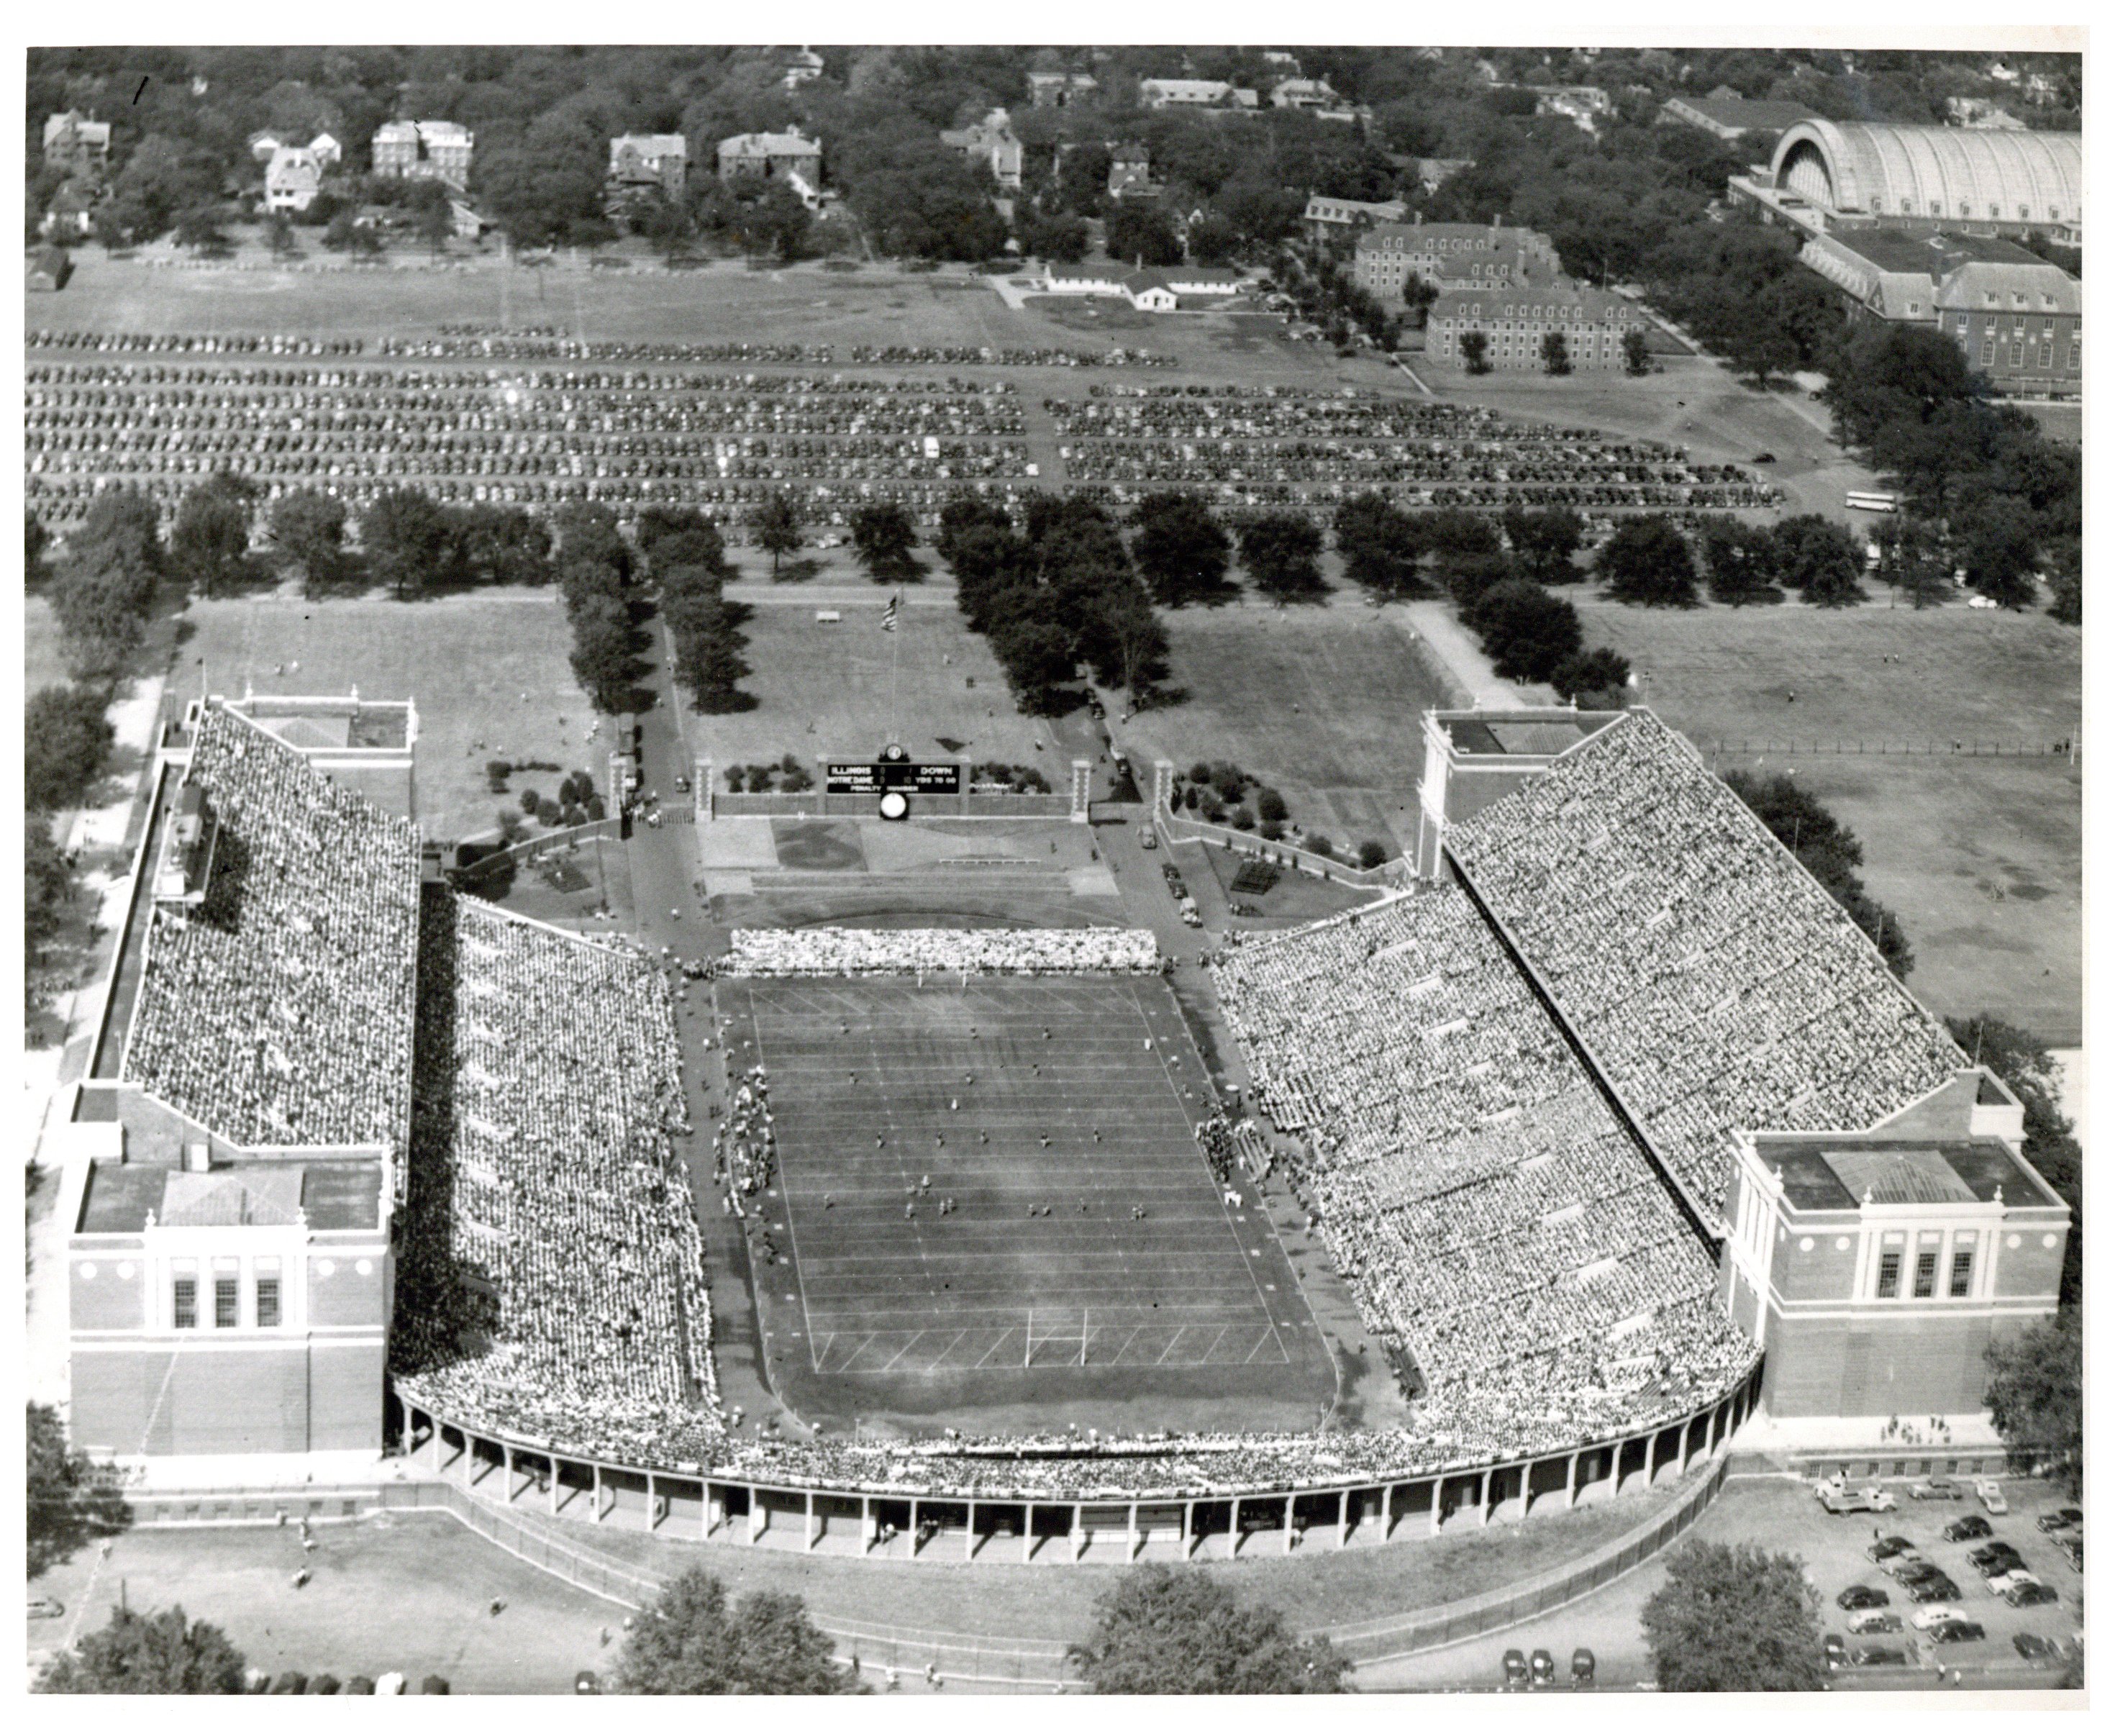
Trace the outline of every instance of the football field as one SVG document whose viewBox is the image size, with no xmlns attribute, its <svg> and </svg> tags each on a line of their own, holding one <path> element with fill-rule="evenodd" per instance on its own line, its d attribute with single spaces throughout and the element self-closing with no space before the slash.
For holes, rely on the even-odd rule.
<svg viewBox="0 0 2115 1736">
<path fill-rule="evenodd" d="M 1229 1191 L 1214 1178 L 1192 1132 L 1212 1104 L 1174 999 L 1155 979 L 1070 977 L 1029 980 L 745 980 L 720 985 L 734 1066 L 764 1066 L 779 1151 L 778 1196 L 766 1201 L 791 1265 L 758 1269 L 764 1313 L 782 1350 L 778 1367 L 797 1408 L 929 1409 L 1094 1393 L 1227 1399 L 1301 1395 L 1326 1403 L 1333 1385 L 1326 1351 L 1269 1224 L 1238 1176 Z"/>
</svg>

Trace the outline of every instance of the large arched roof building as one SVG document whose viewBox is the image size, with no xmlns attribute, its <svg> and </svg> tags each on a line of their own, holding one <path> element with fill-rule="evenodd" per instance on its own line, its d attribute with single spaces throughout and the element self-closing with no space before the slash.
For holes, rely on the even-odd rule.
<svg viewBox="0 0 2115 1736">
<path fill-rule="evenodd" d="M 1828 225 L 1871 223 L 1970 228 L 1984 232 L 2051 232 L 2076 237 L 2083 226 L 2081 142 L 2078 134 L 1972 131 L 1948 127 L 1810 120 L 1793 125 L 1780 137 L 1771 162 L 1768 190 L 1773 204 L 1797 204 L 1809 208 Z"/>
</svg>

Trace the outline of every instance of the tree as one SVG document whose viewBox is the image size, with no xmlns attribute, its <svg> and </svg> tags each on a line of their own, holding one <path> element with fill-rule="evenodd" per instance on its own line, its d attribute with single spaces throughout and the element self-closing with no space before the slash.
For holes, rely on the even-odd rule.
<svg viewBox="0 0 2115 1736">
<path fill-rule="evenodd" d="M 1243 526 L 1240 531 L 1241 558 L 1245 569 L 1264 594 L 1282 599 L 1314 600 L 1327 591 L 1318 563 L 1324 545 L 1321 532 L 1305 515 L 1292 512 L 1263 514 Z"/>
<path fill-rule="evenodd" d="M 2041 539 L 2031 514 L 2012 498 L 1998 498 L 1980 505 L 1961 545 L 1961 564 L 1970 587 L 2009 609 L 2026 609 L 2035 600 L 2035 577 Z"/>
<path fill-rule="evenodd" d="M 1599 552 L 1594 563 L 1596 575 L 1608 586 L 1608 595 L 1625 602 L 1657 607 L 1691 607 L 1695 604 L 1695 571 L 1687 542 L 1669 519 L 1659 513 L 1626 519 Z"/>
<path fill-rule="evenodd" d="M 1053 622 L 1030 618 L 1003 621 L 993 626 L 986 636 L 1005 673 L 1020 708 L 1031 714 L 1051 714 L 1060 707 L 1057 690 L 1075 678 L 1077 659 L 1070 634 Z"/>
<path fill-rule="evenodd" d="M 1424 546 L 1414 520 L 1378 494 L 1369 493 L 1351 497 L 1338 507 L 1332 521 L 1336 545 L 1347 577 L 1378 597 L 1412 595 L 1424 589 L 1417 571 Z"/>
<path fill-rule="evenodd" d="M 251 507 L 241 487 L 220 485 L 215 478 L 188 490 L 179 509 L 170 535 L 168 553 L 174 571 L 211 598 L 241 583 L 247 573 Z"/>
<path fill-rule="evenodd" d="M 1342 1692 L 1351 1662 L 1337 1653 L 1326 1637 L 1302 1641 L 1291 1631 L 1281 1611 L 1267 1605 L 1243 1605 L 1223 1583 L 1195 1569 L 1151 1564 L 1128 1571 L 1097 1601 L 1098 1621 L 1090 1638 L 1071 1649 L 1070 1657 L 1092 1691 L 1099 1694 L 1299 1694 Z"/>
<path fill-rule="evenodd" d="M 1481 331 L 1473 329 L 1464 333 L 1460 341 L 1460 351 L 1467 373 L 1472 375 L 1485 374 L 1492 371 L 1489 356 L 1489 342 L 1487 334 Z"/>
<path fill-rule="evenodd" d="M 178 215 L 175 226 L 175 236 L 177 244 L 200 252 L 225 249 L 227 239 L 220 227 L 220 212 L 215 205 L 204 203 L 187 209 Z"/>
<path fill-rule="evenodd" d="M 1544 334 L 1539 348 L 1544 372 L 1552 375 L 1567 375 L 1571 370 L 1567 341 L 1563 331 L 1553 330 Z"/>
<path fill-rule="evenodd" d="M 145 1614 L 116 1607 L 108 1624 L 53 1660 L 36 1681 L 39 1692 L 94 1694 L 236 1694 L 243 1690 L 245 1660 L 220 1629 L 207 1623 L 188 1622 L 180 1605 L 158 1614 Z"/>
<path fill-rule="evenodd" d="M 632 632 L 629 611 L 620 599 L 607 595 L 590 595 L 570 612 L 575 640 L 569 661 L 576 678 L 599 711 L 614 716 L 634 709 L 631 681 L 633 673 Z"/>
<path fill-rule="evenodd" d="M 1625 331 L 1622 342 L 1626 372 L 1631 376 L 1641 376 L 1649 372 L 1650 364 L 1648 341 L 1642 329 L 1633 327 Z"/>
<path fill-rule="evenodd" d="M 1478 633 L 1498 674 L 1507 679 L 1548 682 L 1559 664 L 1581 650 L 1583 636 L 1577 613 L 1571 604 L 1528 580 L 1510 580 L 1489 587 L 1462 612 L 1466 622 Z"/>
<path fill-rule="evenodd" d="M 429 583 L 446 576 L 452 547 L 452 528 L 447 512 L 420 488 L 401 487 L 383 492 L 370 503 L 360 521 L 361 539 L 372 575 L 391 587 L 400 600 L 408 599 Z"/>
<path fill-rule="evenodd" d="M 1557 664 L 1548 680 L 1561 696 L 1588 704 L 1620 705 L 1631 673 L 1628 659 L 1608 647 L 1596 647 L 1565 658 Z"/>
<path fill-rule="evenodd" d="M 1232 544 L 1227 533 L 1207 505 L 1192 494 L 1170 491 L 1145 494 L 1140 501 L 1133 515 L 1138 529 L 1131 551 L 1154 600 L 1163 607 L 1177 608 L 1192 603 L 1216 603 L 1234 594 L 1226 577 Z"/>
<path fill-rule="evenodd" d="M 2082 1344 L 2081 1316 L 2076 1307 L 2066 1307 L 2050 1318 L 2037 1320 L 2014 1335 L 1996 1340 L 1985 1353 L 1992 1380 L 1984 1398 L 1995 1427 L 2013 1452 L 2054 1472 L 2074 1499 L 2081 1492 L 2083 1469 Z"/>
<path fill-rule="evenodd" d="M 1503 517 L 1503 527 L 1515 557 L 1528 576 L 1543 584 L 1573 582 L 1581 576 L 1572 558 L 1584 540 L 1585 526 L 1578 514 L 1567 507 L 1530 509 L 1508 506 Z"/>
<path fill-rule="evenodd" d="M 1698 536 L 1709 586 L 1714 599 L 1736 606 L 1777 601 L 1782 596 L 1776 586 L 1777 544 L 1769 528 L 1745 524 L 1727 514 L 1705 517 Z"/>
<path fill-rule="evenodd" d="M 295 250 L 296 244 L 291 221 L 284 210 L 274 210 L 268 214 L 264 222 L 264 237 L 275 257 L 282 257 Z"/>
<path fill-rule="evenodd" d="M 665 614 L 675 650 L 673 675 L 690 693 L 695 708 L 703 714 L 724 714 L 750 709 L 755 700 L 739 690 L 738 682 L 750 669 L 741 654 L 745 639 L 737 629 L 732 609 L 720 595 L 717 585 L 696 584 L 682 586 L 665 604 Z M 686 572 L 695 569 L 672 569 L 672 572 Z"/>
<path fill-rule="evenodd" d="M 856 1683 L 833 1661 L 830 1642 L 810 1619 L 802 1600 L 786 1593 L 750 1592 L 731 1608 L 723 1584 L 704 1568 L 692 1567 L 670 1582 L 633 1628 L 612 1679 L 621 1693 L 674 1695 L 777 1694 L 836 1694 L 857 1692 Z"/>
<path fill-rule="evenodd" d="M 268 535 L 301 568 L 305 593 L 309 594 L 335 576 L 342 555 L 347 510 L 342 499 L 314 488 L 290 490 L 272 503 L 268 517 Z"/>
<path fill-rule="evenodd" d="M 130 1525 L 130 1508 L 115 1487 L 99 1480 L 88 1456 L 70 1449 L 58 1412 L 52 1407 L 30 1401 L 26 1407 L 25 1446 L 26 1469 L 27 1576 L 33 1580 L 71 1555 L 89 1539 L 116 1534 Z M 48 833 L 34 824 L 30 829 L 33 841 L 41 834 L 44 845 L 57 857 Z"/>
<path fill-rule="evenodd" d="M 1117 201 L 1104 222 L 1105 249 L 1111 258 L 1130 266 L 1168 267 L 1182 262 L 1183 249 L 1172 221 L 1157 200 L 1131 199 Z"/>
<path fill-rule="evenodd" d="M 1859 580 L 1863 567 L 1863 549 L 1847 530 L 1817 514 L 1804 514 L 1782 521 L 1772 529 L 1772 564 L 1776 581 L 1800 592 L 1810 604 L 1824 607 L 1850 607 L 1865 599 Z"/>
<path fill-rule="evenodd" d="M 48 576 L 44 556 L 50 541 L 49 533 L 43 523 L 32 513 L 25 511 L 25 588 L 30 590 L 38 589 Z"/>
<path fill-rule="evenodd" d="M 48 686 L 40 688 L 28 702 L 25 729 L 25 800 L 31 811 L 53 811 L 82 806 L 96 780 L 102 775 L 114 742 L 114 729 L 105 715 L 107 696 L 103 691 L 76 686 Z"/>
<path fill-rule="evenodd" d="M 924 572 L 912 553 L 917 544 L 915 529 L 909 512 L 900 504 L 890 501 L 860 507 L 852 515 L 851 527 L 854 546 L 860 561 L 875 583 L 895 584 L 922 580 Z"/>
<path fill-rule="evenodd" d="M 32 815 L 25 828 L 25 903 L 24 945 L 25 965 L 41 963 L 45 950 L 60 933 L 76 889 L 74 870 L 52 838 L 48 827 Z M 33 1015 L 42 1006 L 45 997 L 33 970 L 25 968 L 26 1010 Z"/>
<path fill-rule="evenodd" d="M 772 555 L 773 582 L 778 579 L 781 556 L 795 552 L 802 546 L 801 512 L 794 499 L 783 491 L 775 490 L 751 511 L 750 525 L 760 545 Z"/>
<path fill-rule="evenodd" d="M 121 488 L 99 494 L 47 588 L 59 623 L 69 667 L 76 677 L 108 679 L 118 673 L 144 637 L 145 622 L 156 599 L 163 561 L 158 511 L 136 490 Z"/>
<path fill-rule="evenodd" d="M 733 226 L 736 237 L 752 255 L 789 263 L 800 258 L 812 224 L 811 216 L 801 198 L 783 181 L 771 181 L 759 197 L 739 203 Z"/>
<path fill-rule="evenodd" d="M 1769 1553 L 1751 1544 L 1731 1545 L 1691 1541 L 1668 1555 L 1666 1581 L 1645 1604 L 1640 1621 L 1660 1689 L 1674 1692 L 1816 1691 L 1827 1685 L 1820 1623 L 1820 1598 L 1798 1556 Z"/>
</svg>

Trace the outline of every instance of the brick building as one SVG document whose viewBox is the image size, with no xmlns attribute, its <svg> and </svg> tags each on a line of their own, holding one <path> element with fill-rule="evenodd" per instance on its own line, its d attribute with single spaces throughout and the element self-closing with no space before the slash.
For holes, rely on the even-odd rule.
<svg viewBox="0 0 2115 1736">
<path fill-rule="evenodd" d="M 1562 278 L 1451 287 L 1442 291 L 1428 310 L 1427 354 L 1436 362 L 1466 368 L 1462 341 L 1472 330 L 1485 334 L 1485 360 L 1493 370 L 1543 370 L 1543 339 L 1553 331 L 1564 334 L 1569 365 L 1575 372 L 1619 370 L 1625 365 L 1622 338 L 1630 330 L 1647 330 L 1649 323 L 1638 306 L 1619 296 Z"/>
<path fill-rule="evenodd" d="M 456 123 L 443 121 L 392 121 L 378 129 L 371 140 L 370 158 L 373 173 L 387 178 L 440 180 L 460 192 L 466 187 L 474 152 L 475 136 L 471 131 Z"/>
<path fill-rule="evenodd" d="M 99 182 L 107 170 L 111 134 L 110 123 L 94 121 L 74 110 L 48 117 L 43 131 L 43 154 L 45 164 Z"/>
<path fill-rule="evenodd" d="M 208 701 L 166 731 L 108 994 L 85 1073 L 51 1146 L 63 1164 L 59 1213 L 67 1227 L 71 1435 L 85 1449 L 122 1459 L 333 1454 L 371 1461 L 383 1447 L 384 1362 L 394 1281 L 394 1221 L 409 1131 L 420 868 L 420 834 L 408 820 L 417 720 L 410 705 L 365 704 L 351 700 Z"/>
<path fill-rule="evenodd" d="M 1400 199 L 1382 202 L 1367 202 L 1311 195 L 1303 213 L 1302 220 L 1314 239 L 1383 224 L 1400 225 L 1409 214 L 1406 204 Z"/>
<path fill-rule="evenodd" d="M 1819 118 L 1814 111 L 1803 103 L 1790 101 L 1750 101 L 1723 86 L 1708 97 L 1673 96 L 1663 103 L 1659 117 L 1659 124 L 1689 126 L 1728 143 L 1750 139 L 1773 142 L 1782 132 L 1801 122 Z"/>
<path fill-rule="evenodd" d="M 1502 283 L 1556 277 L 1562 269 L 1553 242 L 1536 231 L 1498 224 L 1425 223 L 1420 215 L 1411 223 L 1379 223 L 1360 238 L 1355 257 L 1354 275 L 1360 287 L 1385 305 L 1401 301 L 1408 278 L 1414 275 L 1438 285 Z"/>
<path fill-rule="evenodd" d="M 716 149 L 718 176 L 723 181 L 748 177 L 760 178 L 797 177 L 811 188 L 820 187 L 822 154 L 819 145 L 798 133 L 746 133 L 722 140 Z"/>
<path fill-rule="evenodd" d="M 612 193 L 620 195 L 658 188 L 672 197 L 681 197 L 685 190 L 687 172 L 687 143 L 683 135 L 677 134 L 619 135 L 610 140 L 610 155 L 606 182 Z"/>
</svg>

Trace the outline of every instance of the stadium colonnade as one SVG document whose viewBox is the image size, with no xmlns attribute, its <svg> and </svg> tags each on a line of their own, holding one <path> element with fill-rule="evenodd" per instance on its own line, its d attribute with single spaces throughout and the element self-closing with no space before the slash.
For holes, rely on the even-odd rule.
<svg viewBox="0 0 2115 1736">
<path fill-rule="evenodd" d="M 1531 1458 L 1494 1459 L 1392 1480 L 1314 1478 L 1232 1488 L 1008 1498 L 948 1490 L 942 1477 L 928 1488 L 876 1487 L 585 1459 L 540 1441 L 457 1422 L 443 1411 L 403 1401 L 398 1407 L 398 1444 L 411 1464 L 506 1506 L 668 1537 L 854 1556 L 925 1560 L 1006 1559 L 1011 1548 L 1022 1563 L 1223 1559 L 1264 1550 L 1341 1549 L 1406 1541 L 1576 1506 L 1680 1477 L 1720 1453 L 1755 1408 L 1763 1378 L 1759 1359 L 1728 1393 L 1673 1421 Z"/>
</svg>

